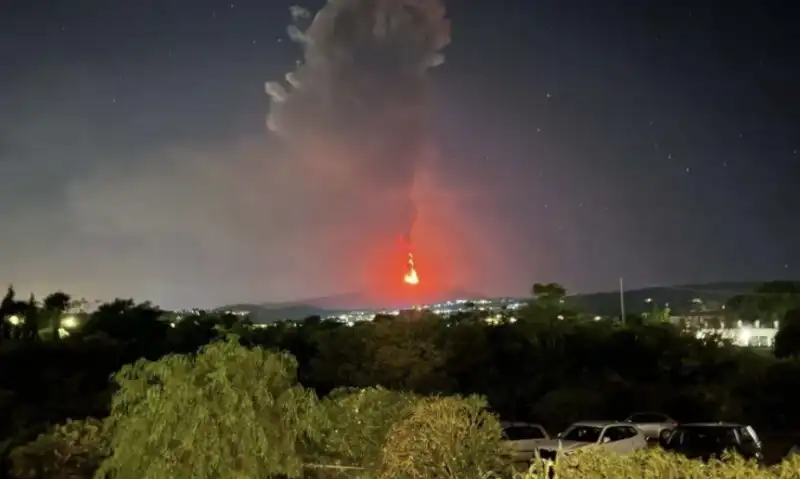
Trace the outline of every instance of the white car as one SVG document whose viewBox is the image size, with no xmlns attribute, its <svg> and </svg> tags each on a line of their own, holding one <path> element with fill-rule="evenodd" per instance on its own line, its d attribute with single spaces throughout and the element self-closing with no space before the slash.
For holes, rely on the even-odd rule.
<svg viewBox="0 0 800 479">
<path fill-rule="evenodd" d="M 677 421 L 661 413 L 636 413 L 628 417 L 624 422 L 632 424 L 642 431 L 649 441 L 658 441 L 662 431 L 675 429 L 678 425 Z"/>
<path fill-rule="evenodd" d="M 512 457 L 515 462 L 530 462 L 535 455 L 539 445 L 543 441 L 549 441 L 550 437 L 546 430 L 541 425 L 522 422 L 502 422 L 503 434 L 505 444 L 510 448 Z"/>
<path fill-rule="evenodd" d="M 648 447 L 647 441 L 643 433 L 633 425 L 628 423 L 601 421 L 586 421 L 575 423 L 554 439 L 543 441 L 538 445 L 539 456 L 543 459 L 554 460 L 558 453 L 568 453 L 577 449 L 587 447 L 598 447 L 619 454 L 628 454 Z"/>
</svg>

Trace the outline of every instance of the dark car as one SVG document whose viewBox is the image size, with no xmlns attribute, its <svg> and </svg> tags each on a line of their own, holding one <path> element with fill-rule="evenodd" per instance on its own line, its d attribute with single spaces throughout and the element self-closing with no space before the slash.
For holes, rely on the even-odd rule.
<svg viewBox="0 0 800 479">
<path fill-rule="evenodd" d="M 706 461 L 713 457 L 721 458 L 726 451 L 732 451 L 747 459 L 763 460 L 762 445 L 755 431 L 751 426 L 732 423 L 693 423 L 689 424 L 682 424 L 673 429 L 670 434 L 662 434 L 660 442 L 663 448 L 686 456 L 690 458 Z"/>
</svg>

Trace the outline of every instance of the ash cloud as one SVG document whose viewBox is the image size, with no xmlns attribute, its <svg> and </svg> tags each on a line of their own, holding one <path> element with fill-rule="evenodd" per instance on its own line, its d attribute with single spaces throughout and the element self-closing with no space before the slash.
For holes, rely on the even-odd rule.
<svg viewBox="0 0 800 479">
<path fill-rule="evenodd" d="M 300 23 L 309 21 L 310 13 L 301 7 L 292 7 L 291 12 L 294 23 L 288 29 L 289 38 L 302 45 L 304 56 L 297 69 L 287 74 L 284 82 L 268 82 L 265 87 L 272 103 L 266 124 L 270 130 L 284 140 L 294 161 L 300 162 L 338 188 L 338 197 L 348 197 L 356 211 L 367 201 L 384 213 L 389 228 L 408 237 L 417 215 L 412 196 L 415 174 L 420 165 L 432 153 L 426 85 L 428 71 L 444 62 L 442 51 L 450 42 L 450 26 L 442 0 L 331 0 L 314 17 L 305 30 Z"/>
</svg>

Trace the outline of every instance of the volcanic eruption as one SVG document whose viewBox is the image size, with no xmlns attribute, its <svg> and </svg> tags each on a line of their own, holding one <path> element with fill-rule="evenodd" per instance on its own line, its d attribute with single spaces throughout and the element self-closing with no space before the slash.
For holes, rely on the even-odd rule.
<svg viewBox="0 0 800 479">
<path fill-rule="evenodd" d="M 383 262 L 379 254 L 363 253 L 359 258 L 370 257 L 364 267 L 370 286 L 384 295 L 408 295 L 410 285 L 419 294 L 420 278 L 411 249 L 410 233 L 416 218 L 416 207 L 412 192 L 420 164 L 435 154 L 428 96 L 428 71 L 444 62 L 442 51 L 450 41 L 450 27 L 443 0 L 329 0 L 315 15 L 300 7 L 291 8 L 293 22 L 288 31 L 289 37 L 303 48 L 303 58 L 284 80 L 268 82 L 265 87 L 271 101 L 267 122 L 269 130 L 281 139 L 293 161 L 304 166 L 304 173 L 309 180 L 318 182 L 327 193 L 326 221 L 354 229 L 369 224 L 370 232 L 359 236 L 387 246 L 372 246 L 367 242 L 350 246 L 359 253 L 374 248 L 388 251 L 393 235 L 402 235 L 406 246 L 403 257 L 388 256 L 406 261 L 401 284 L 398 273 L 373 275 L 372 265 Z M 391 275 L 391 286 L 379 284 Z M 390 263 L 399 266 L 399 261 L 388 259 Z M 426 288 L 435 281 L 426 280 Z"/>
<path fill-rule="evenodd" d="M 403 278 L 403 282 L 408 285 L 415 285 L 419 284 L 419 277 L 416 270 L 413 253 L 409 251 L 408 254 L 407 266 L 407 270 Z"/>
</svg>

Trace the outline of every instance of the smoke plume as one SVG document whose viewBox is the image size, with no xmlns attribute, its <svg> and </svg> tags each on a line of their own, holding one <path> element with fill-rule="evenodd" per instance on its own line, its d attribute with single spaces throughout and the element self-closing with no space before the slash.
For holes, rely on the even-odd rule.
<svg viewBox="0 0 800 479">
<path fill-rule="evenodd" d="M 305 167 L 306 174 L 324 178 L 340 202 L 345 197 L 355 210 L 363 210 L 368 203 L 372 211 L 385 216 L 390 227 L 408 237 L 417 213 L 412 199 L 415 171 L 431 150 L 426 81 L 427 70 L 443 63 L 442 49 L 450 42 L 450 26 L 442 0 L 329 0 L 304 30 L 301 24 L 312 16 L 302 7 L 292 7 L 291 12 L 294 22 L 288 29 L 289 37 L 303 47 L 304 56 L 296 70 L 287 74 L 284 82 L 268 82 L 265 88 L 272 102 L 267 122 L 269 129 L 285 141 L 292 159 Z"/>
</svg>

